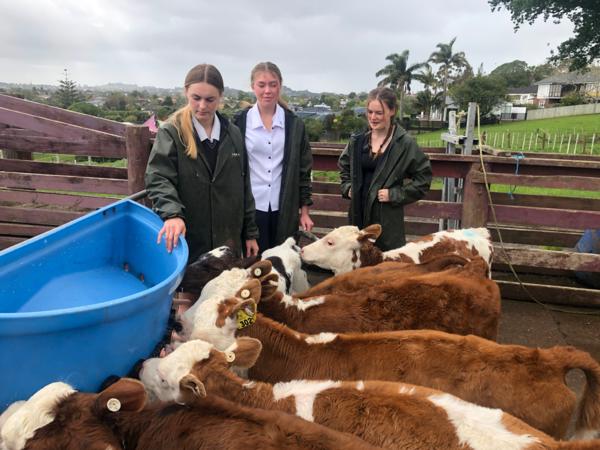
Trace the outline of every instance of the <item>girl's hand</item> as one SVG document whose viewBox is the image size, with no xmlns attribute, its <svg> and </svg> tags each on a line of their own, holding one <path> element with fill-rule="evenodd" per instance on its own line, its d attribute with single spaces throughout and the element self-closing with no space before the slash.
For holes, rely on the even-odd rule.
<svg viewBox="0 0 600 450">
<path fill-rule="evenodd" d="M 163 226 L 159 232 L 157 240 L 157 244 L 160 244 L 161 240 L 164 234 L 167 251 L 171 253 L 173 249 L 177 247 L 177 244 L 181 235 L 185 236 L 186 230 L 185 223 L 183 219 L 179 217 L 168 219 L 164 222 Z"/>
<path fill-rule="evenodd" d="M 379 202 L 389 202 L 389 189 L 380 189 L 378 192 L 378 198 Z"/>
</svg>

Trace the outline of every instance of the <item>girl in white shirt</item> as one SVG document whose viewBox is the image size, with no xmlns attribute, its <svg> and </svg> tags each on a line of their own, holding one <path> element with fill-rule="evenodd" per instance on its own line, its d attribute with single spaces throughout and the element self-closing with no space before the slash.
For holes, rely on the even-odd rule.
<svg viewBox="0 0 600 450">
<path fill-rule="evenodd" d="M 251 86 L 257 100 L 251 108 L 238 114 L 234 120 L 244 135 L 249 161 L 252 190 L 256 205 L 256 220 L 259 230 L 259 238 L 258 243 L 260 252 L 279 244 L 297 231 L 299 227 L 310 232 L 313 226 L 308 207 L 312 204 L 311 186 L 312 154 L 303 122 L 289 110 L 281 100 L 282 77 L 279 69 L 274 63 L 264 62 L 255 66 L 251 73 Z"/>
</svg>

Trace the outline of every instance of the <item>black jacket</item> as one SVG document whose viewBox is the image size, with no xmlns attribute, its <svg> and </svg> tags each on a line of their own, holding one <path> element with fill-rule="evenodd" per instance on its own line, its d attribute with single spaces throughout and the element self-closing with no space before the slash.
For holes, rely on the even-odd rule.
<svg viewBox="0 0 600 450">
<path fill-rule="evenodd" d="M 403 205 L 414 202 L 424 197 L 430 186 L 432 178 L 431 166 L 428 158 L 403 128 L 397 126 L 389 146 L 380 158 L 384 158 L 377 166 L 370 186 L 362 186 L 363 180 L 360 158 L 361 149 L 356 147 L 362 146 L 368 138 L 365 133 L 353 135 L 338 161 L 340 171 L 342 196 L 348 199 L 348 192 L 352 189 L 351 205 L 349 213 L 350 223 L 354 225 L 362 223 L 366 226 L 370 224 L 382 224 L 382 233 L 375 245 L 385 251 L 403 246 L 405 242 Z M 368 189 L 367 200 L 363 212 L 363 218 L 359 221 L 361 195 L 353 195 L 362 189 Z M 379 189 L 389 189 L 390 201 L 381 203 L 377 198 Z M 405 184 L 405 179 L 411 180 Z"/>
</svg>

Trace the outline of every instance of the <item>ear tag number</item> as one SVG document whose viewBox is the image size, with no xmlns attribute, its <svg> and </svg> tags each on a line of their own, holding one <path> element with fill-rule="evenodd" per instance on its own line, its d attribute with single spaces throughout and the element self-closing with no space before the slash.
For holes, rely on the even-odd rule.
<svg viewBox="0 0 600 450">
<path fill-rule="evenodd" d="M 242 329 L 253 324 L 256 320 L 256 304 L 252 303 L 237 311 L 237 328 Z"/>
</svg>

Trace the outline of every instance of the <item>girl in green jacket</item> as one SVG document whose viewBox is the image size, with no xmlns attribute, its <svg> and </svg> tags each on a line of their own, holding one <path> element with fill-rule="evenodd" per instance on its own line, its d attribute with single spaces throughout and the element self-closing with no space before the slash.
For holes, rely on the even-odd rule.
<svg viewBox="0 0 600 450">
<path fill-rule="evenodd" d="M 249 256 L 256 255 L 258 251 L 257 239 L 258 233 L 254 217 L 255 212 L 244 145 L 240 130 L 217 112 L 224 89 L 223 79 L 216 67 L 208 64 L 200 64 L 189 71 L 184 82 L 187 105 L 175 112 L 158 131 L 146 171 L 146 187 L 154 209 L 165 222 L 158 235 L 158 244 L 164 236 L 167 252 L 177 245 L 180 236 L 185 236 L 190 249 L 189 261 L 195 261 L 199 255 L 225 244 Z"/>
<path fill-rule="evenodd" d="M 367 118 L 370 130 L 352 136 L 347 146 L 340 157 L 338 164 L 340 170 L 342 196 L 352 199 L 349 214 L 350 224 L 363 228 L 371 224 L 381 224 L 382 233 L 376 242 L 377 247 L 385 251 L 400 247 L 406 243 L 404 229 L 404 215 L 403 206 L 423 198 L 430 187 L 432 176 L 431 166 L 428 158 L 406 131 L 399 126 L 394 119 L 397 109 L 397 100 L 393 91 L 385 86 L 370 91 L 367 100 Z"/>
</svg>

